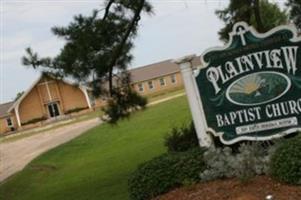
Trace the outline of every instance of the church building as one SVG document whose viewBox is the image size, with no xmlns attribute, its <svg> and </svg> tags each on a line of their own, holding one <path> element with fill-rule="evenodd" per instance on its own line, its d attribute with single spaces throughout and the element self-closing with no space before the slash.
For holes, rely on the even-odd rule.
<svg viewBox="0 0 301 200">
<path fill-rule="evenodd" d="M 91 109 L 93 103 L 89 97 L 87 87 L 74 85 L 63 80 L 59 80 L 42 74 L 35 83 L 14 102 L 10 102 L 0 105 L 0 134 L 21 129 L 37 123 L 43 121 L 49 122 L 55 119 L 59 119 L 61 117 L 74 111 L 87 110 Z"/>
<path fill-rule="evenodd" d="M 0 134 L 40 126 L 57 120 L 66 118 L 69 114 L 73 115 L 94 110 L 96 108 L 103 107 L 106 102 L 103 98 L 94 99 L 86 87 L 75 85 L 64 80 L 59 80 L 46 75 L 41 75 L 35 83 L 25 92 L 16 101 L 0 104 Z M 149 96 L 164 92 L 164 93 L 183 88 L 183 82 L 179 66 L 169 60 L 164 61 L 128 70 L 131 76 L 131 85 L 134 90 L 141 95 L 145 96 Z M 200 59 L 201 58 L 197 57 L 192 62 L 193 67 L 197 68 L 201 66 Z"/>
</svg>

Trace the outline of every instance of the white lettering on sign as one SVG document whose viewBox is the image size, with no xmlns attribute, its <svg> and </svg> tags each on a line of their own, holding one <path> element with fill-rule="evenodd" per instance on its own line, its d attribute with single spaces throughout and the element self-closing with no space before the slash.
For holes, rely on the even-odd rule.
<svg viewBox="0 0 301 200">
<path fill-rule="evenodd" d="M 227 113 L 221 114 L 216 115 L 216 119 L 217 121 L 218 127 L 228 126 L 230 125 L 234 125 L 237 123 L 243 123 L 256 121 L 261 119 L 261 113 L 260 115 L 261 107 L 254 107 L 252 108 L 251 108 L 235 111 Z"/>
<path fill-rule="evenodd" d="M 248 123 L 260 120 L 266 118 L 270 119 L 289 116 L 290 115 L 297 115 L 301 114 L 301 98 L 298 98 L 300 99 L 286 101 L 272 104 L 268 104 L 264 107 L 262 108 L 258 106 L 259 107 L 253 107 L 245 109 L 234 111 L 229 112 L 221 114 L 218 114 L 215 116 L 218 127 L 222 127 L 241 124 Z"/>
<path fill-rule="evenodd" d="M 236 128 L 236 132 L 238 135 L 250 133 L 261 131 L 264 131 L 279 128 L 283 128 L 291 126 L 295 126 L 298 125 L 298 121 L 296 117 L 289 117 L 291 118 L 279 119 L 281 120 L 276 120 L 265 122 L 253 124 L 237 127 Z"/>
<path fill-rule="evenodd" d="M 297 68 L 296 64 L 297 60 L 297 56 L 298 46 L 287 46 L 280 49 L 276 49 L 263 51 L 249 54 L 241 56 L 236 58 L 232 61 L 228 61 L 221 65 L 215 67 L 211 67 L 207 70 L 206 75 L 208 80 L 214 88 L 216 95 L 221 90 L 221 86 L 233 78 L 241 74 L 252 71 L 258 69 L 281 69 L 290 74 L 295 75 Z"/>
<path fill-rule="evenodd" d="M 299 99 L 295 101 L 293 100 L 287 101 L 279 103 L 271 104 L 267 105 L 265 109 L 267 117 L 270 118 L 284 116 L 291 114 L 295 114 L 299 115 L 301 112 L 301 99 Z"/>
</svg>

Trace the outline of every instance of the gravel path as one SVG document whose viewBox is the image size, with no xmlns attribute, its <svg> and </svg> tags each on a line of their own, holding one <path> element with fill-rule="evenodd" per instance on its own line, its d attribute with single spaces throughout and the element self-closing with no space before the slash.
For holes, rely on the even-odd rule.
<svg viewBox="0 0 301 200">
<path fill-rule="evenodd" d="M 69 141 L 90 129 L 102 123 L 98 118 L 93 119 L 68 125 L 41 133 L 15 141 L 11 142 L 6 142 L 0 143 L 0 182 L 4 180 L 15 173 L 21 170 L 31 161 L 39 155 L 57 146 Z"/>
</svg>

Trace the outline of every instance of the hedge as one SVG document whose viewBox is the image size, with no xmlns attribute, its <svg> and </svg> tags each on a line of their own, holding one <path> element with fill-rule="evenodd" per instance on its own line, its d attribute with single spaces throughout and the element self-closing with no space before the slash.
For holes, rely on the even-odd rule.
<svg viewBox="0 0 301 200">
<path fill-rule="evenodd" d="M 283 141 L 276 150 L 271 159 L 271 167 L 270 165 L 271 174 L 273 177 L 281 181 L 292 184 L 297 184 L 301 185 L 301 136 L 299 133 L 299 135 L 293 138 Z"/>
<path fill-rule="evenodd" d="M 151 199 L 170 190 L 183 185 L 194 182 L 198 181 L 200 176 L 200 172 L 205 169 L 205 165 L 203 161 L 203 156 L 204 150 L 199 148 L 195 148 L 190 150 L 186 152 L 172 153 L 167 153 L 153 159 L 139 166 L 137 170 L 133 173 L 129 180 L 129 191 L 131 199 L 136 200 L 144 200 Z"/>
</svg>

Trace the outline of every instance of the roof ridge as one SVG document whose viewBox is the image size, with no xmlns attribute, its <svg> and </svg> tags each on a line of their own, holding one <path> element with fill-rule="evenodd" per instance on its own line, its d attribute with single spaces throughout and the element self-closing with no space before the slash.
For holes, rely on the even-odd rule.
<svg viewBox="0 0 301 200">
<path fill-rule="evenodd" d="M 149 67 L 150 66 L 162 63 L 173 60 L 171 59 L 167 59 L 167 60 L 156 62 L 151 64 L 145 65 L 130 69 L 127 70 L 130 72 L 136 70 L 137 70 Z"/>
<path fill-rule="evenodd" d="M 16 101 L 12 100 L 14 101 L 11 101 L 0 104 L 0 106 L 2 106 L 6 104 L 14 103 Z"/>
</svg>

